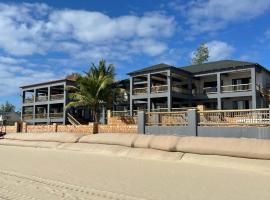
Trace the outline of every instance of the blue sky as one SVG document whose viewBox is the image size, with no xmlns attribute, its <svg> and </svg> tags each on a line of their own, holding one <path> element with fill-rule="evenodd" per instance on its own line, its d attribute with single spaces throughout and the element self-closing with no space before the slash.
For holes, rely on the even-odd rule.
<svg viewBox="0 0 270 200">
<path fill-rule="evenodd" d="M 0 1 L 0 104 L 7 100 L 15 104 L 19 110 L 20 104 L 20 92 L 19 87 L 22 85 L 61 78 L 73 72 L 81 72 L 86 70 L 93 61 L 95 63 L 102 58 L 115 65 L 118 79 L 126 78 L 126 73 L 139 68 L 163 62 L 177 66 L 190 65 L 190 58 L 193 52 L 201 42 L 205 42 L 210 52 L 210 61 L 225 59 L 233 59 L 251 61 L 259 63 L 267 68 L 270 67 L 270 0 L 228 0 L 224 1 L 216 0 L 174 0 L 170 1 L 164 0 L 117 0 L 113 1 L 105 0 L 78 0 L 74 1 L 70 0 L 61 1 L 50 0 L 46 1 Z"/>
</svg>

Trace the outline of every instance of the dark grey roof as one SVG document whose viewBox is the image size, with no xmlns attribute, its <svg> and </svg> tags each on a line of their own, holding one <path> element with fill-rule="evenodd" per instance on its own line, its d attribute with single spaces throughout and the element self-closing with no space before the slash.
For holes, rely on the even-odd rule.
<svg viewBox="0 0 270 200">
<path fill-rule="evenodd" d="M 128 75 L 133 75 L 152 71 L 156 71 L 160 70 L 169 69 L 181 70 L 181 71 L 194 74 L 215 71 L 219 71 L 227 69 L 244 68 L 242 67 L 252 66 L 256 65 L 257 66 L 264 69 L 268 72 L 268 70 L 264 68 L 260 65 L 256 63 L 252 62 L 241 61 L 233 60 L 219 60 L 221 61 L 217 61 L 200 64 L 181 67 L 176 67 L 166 64 L 163 63 L 144 68 L 128 73 Z"/>
<path fill-rule="evenodd" d="M 139 70 L 138 70 L 128 73 L 128 75 L 135 74 L 143 72 L 152 71 L 161 70 L 159 69 L 169 68 L 173 66 L 165 64 L 164 63 L 160 63 L 160 64 L 155 65 L 143 68 Z"/>
<path fill-rule="evenodd" d="M 44 82 L 37 83 L 21 86 L 20 88 L 24 89 L 26 88 L 39 86 L 51 84 L 57 83 L 68 82 L 74 82 L 73 80 L 67 79 L 66 78 L 64 79 L 55 80 Z"/>
<path fill-rule="evenodd" d="M 128 73 L 128 75 L 131 75 L 143 73 L 153 71 L 155 71 L 169 69 L 174 69 L 179 71 L 180 70 L 187 73 L 190 73 L 179 68 L 175 67 L 174 66 L 162 63 L 159 64 L 143 68 L 139 70 L 138 70 Z"/>
<path fill-rule="evenodd" d="M 257 63 L 241 61 L 231 60 L 219 60 L 221 61 L 210 62 L 201 64 L 193 65 L 188 66 L 180 67 L 180 69 L 191 72 L 192 73 L 200 73 L 212 71 L 218 71 L 226 69 L 230 69 L 242 67 L 254 65 L 258 65 Z"/>
</svg>

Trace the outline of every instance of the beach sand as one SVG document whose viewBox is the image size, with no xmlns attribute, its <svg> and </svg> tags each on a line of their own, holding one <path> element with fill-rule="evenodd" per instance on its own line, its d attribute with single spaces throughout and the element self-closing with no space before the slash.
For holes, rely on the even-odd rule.
<svg viewBox="0 0 270 200">
<path fill-rule="evenodd" d="M 120 200 L 135 200 L 139 199 L 160 200 L 250 200 L 270 200 L 270 174 L 253 171 L 222 167 L 202 165 L 194 163 L 151 160 L 120 157 L 110 155 L 54 149 L 22 147 L 10 146 L 0 146 L 0 156 L 1 160 L 0 169 L 0 199 L 39 199 L 43 200 L 66 199 L 86 199 L 101 200 L 105 199 Z"/>
</svg>

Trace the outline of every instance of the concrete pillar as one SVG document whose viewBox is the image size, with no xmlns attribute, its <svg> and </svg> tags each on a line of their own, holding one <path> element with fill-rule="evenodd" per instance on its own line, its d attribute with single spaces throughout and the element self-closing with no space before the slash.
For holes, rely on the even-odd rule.
<svg viewBox="0 0 270 200">
<path fill-rule="evenodd" d="M 97 134 L 98 132 L 98 127 L 99 123 L 95 122 L 91 123 L 88 124 L 89 128 L 89 132 L 92 134 Z"/>
<path fill-rule="evenodd" d="M 192 77 L 189 77 L 188 81 L 188 85 L 189 97 L 189 105 L 191 108 L 192 104 Z"/>
<path fill-rule="evenodd" d="M 197 128 L 198 124 L 197 119 L 197 113 L 196 109 L 189 109 L 188 112 L 187 116 L 188 120 L 188 123 L 189 135 L 195 136 L 199 136 L 197 134 Z"/>
<path fill-rule="evenodd" d="M 217 74 L 217 97 L 218 95 L 217 100 L 217 109 L 220 110 L 222 109 L 222 103 L 221 102 L 222 100 L 220 96 L 221 96 L 221 75 L 219 71 Z"/>
<path fill-rule="evenodd" d="M 33 122 L 35 125 L 36 111 L 36 89 L 34 89 L 34 99 L 33 112 Z"/>
<path fill-rule="evenodd" d="M 20 129 L 19 125 L 20 126 L 21 125 L 17 122 L 14 123 L 15 128 L 15 132 L 18 133 Z"/>
<path fill-rule="evenodd" d="M 130 116 L 133 116 L 133 101 L 132 97 L 133 93 L 133 77 L 130 77 L 130 92 L 129 96 L 130 94 L 129 100 L 130 98 Z"/>
<path fill-rule="evenodd" d="M 251 68 L 251 83 L 252 91 L 251 89 L 252 93 L 252 109 L 256 109 L 257 107 L 257 98 L 256 83 L 256 71 L 255 67 L 253 68 Z"/>
<path fill-rule="evenodd" d="M 28 123 L 24 122 L 22 124 L 22 131 L 23 133 L 27 133 L 27 124 Z"/>
<path fill-rule="evenodd" d="M 147 98 L 147 112 L 151 112 L 151 98 Z"/>
<path fill-rule="evenodd" d="M 138 124 L 137 122 L 138 129 L 138 133 L 143 134 L 145 134 L 145 112 L 143 111 L 139 111 L 138 114 Z"/>
<path fill-rule="evenodd" d="M 58 125 L 55 123 L 53 123 L 53 128 L 54 132 L 58 132 L 57 127 L 58 129 Z"/>
<path fill-rule="evenodd" d="M 167 73 L 167 78 L 168 92 L 167 103 L 168 111 L 170 112 L 172 108 L 172 79 L 170 70 L 168 70 Z"/>
</svg>

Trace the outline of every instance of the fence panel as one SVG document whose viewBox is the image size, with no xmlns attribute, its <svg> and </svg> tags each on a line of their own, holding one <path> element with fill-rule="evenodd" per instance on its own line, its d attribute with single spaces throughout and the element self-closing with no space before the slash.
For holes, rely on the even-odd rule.
<svg viewBox="0 0 270 200">
<path fill-rule="evenodd" d="M 254 126 L 269 126 L 270 124 L 270 114 L 269 109 L 248 109 L 244 110 L 218 110 L 204 111 L 200 111 L 198 112 L 199 118 L 199 125 L 202 126 L 217 126 L 221 125 L 230 126 L 247 126 L 245 125 Z"/>
<path fill-rule="evenodd" d="M 172 126 L 187 126 L 188 124 L 187 115 L 187 111 L 183 111 L 179 112 L 150 112 L 146 113 L 146 125 L 155 125 Z"/>
</svg>

